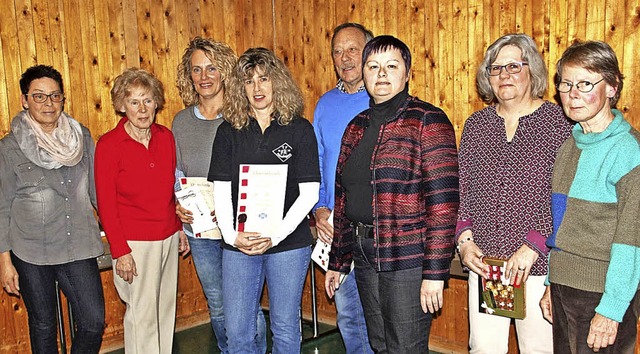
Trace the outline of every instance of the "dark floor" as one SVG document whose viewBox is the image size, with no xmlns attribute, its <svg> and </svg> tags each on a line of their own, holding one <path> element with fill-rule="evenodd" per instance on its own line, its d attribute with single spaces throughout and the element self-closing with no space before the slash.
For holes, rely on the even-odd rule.
<svg viewBox="0 0 640 354">
<path fill-rule="evenodd" d="M 217 347 L 215 338 L 211 326 L 207 323 L 175 334 L 173 349 L 173 354 L 207 354 L 220 353 Z M 345 354 L 345 349 L 339 333 L 335 327 L 323 324 L 319 324 L 318 333 L 321 335 L 317 338 L 313 338 L 313 329 L 312 322 L 303 322 L 303 335 L 302 354 Z M 124 354 L 124 349 L 119 349 L 108 354 Z M 271 342 L 269 337 L 268 346 L 270 350 Z M 264 313 L 268 324 L 268 314 Z M 435 352 L 429 352 L 432 354 L 438 354 Z"/>
</svg>

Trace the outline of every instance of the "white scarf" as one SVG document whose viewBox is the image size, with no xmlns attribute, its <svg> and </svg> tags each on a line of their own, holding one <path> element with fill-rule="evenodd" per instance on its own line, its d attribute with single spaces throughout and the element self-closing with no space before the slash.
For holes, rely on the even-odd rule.
<svg viewBox="0 0 640 354">
<path fill-rule="evenodd" d="M 11 124 L 11 130 L 15 136 L 21 150 L 30 161 L 39 166 L 46 169 L 55 169 L 65 166 L 74 166 L 82 159 L 83 151 L 83 137 L 81 125 L 74 119 L 62 111 L 56 125 L 58 126 L 49 134 L 44 132 L 39 123 L 33 119 L 26 109 L 16 115 Z"/>
</svg>

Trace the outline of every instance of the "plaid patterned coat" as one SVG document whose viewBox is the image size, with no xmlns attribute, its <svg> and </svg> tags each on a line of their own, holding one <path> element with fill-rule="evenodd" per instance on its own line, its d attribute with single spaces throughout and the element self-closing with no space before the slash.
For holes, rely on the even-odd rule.
<svg viewBox="0 0 640 354">
<path fill-rule="evenodd" d="M 453 127 L 443 110 L 410 95 L 393 117 L 389 117 L 381 127 L 371 160 L 370 168 L 373 184 L 374 235 L 376 250 L 376 267 L 378 271 L 394 271 L 422 267 L 424 280 L 448 280 L 450 264 L 454 248 L 453 238 L 459 201 L 458 186 L 458 166 L 456 145 Z M 337 168 L 335 193 L 334 224 L 334 235 L 330 256 L 330 269 L 348 273 L 352 258 L 354 239 L 350 222 L 345 216 L 345 192 L 341 182 L 341 176 L 346 162 L 354 148 L 358 145 L 368 124 L 370 111 L 366 109 L 352 120 L 344 133 Z"/>
</svg>

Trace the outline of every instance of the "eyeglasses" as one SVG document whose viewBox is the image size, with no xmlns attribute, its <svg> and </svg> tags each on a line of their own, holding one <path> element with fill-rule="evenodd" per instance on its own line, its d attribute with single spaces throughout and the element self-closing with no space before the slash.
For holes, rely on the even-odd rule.
<svg viewBox="0 0 640 354">
<path fill-rule="evenodd" d="M 557 90 L 562 93 L 569 93 L 574 85 L 577 89 L 577 90 L 583 93 L 587 93 L 592 91 L 596 84 L 601 82 L 605 79 L 603 78 L 598 81 L 593 83 L 586 81 L 580 81 L 575 84 L 570 82 L 565 81 L 559 82 L 556 86 Z"/>
<path fill-rule="evenodd" d="M 521 72 L 524 65 L 529 65 L 525 62 L 513 62 L 508 64 L 502 65 L 490 65 L 486 67 L 486 71 L 487 75 L 492 76 L 499 76 L 503 69 L 510 74 L 516 74 Z"/>
<path fill-rule="evenodd" d="M 33 100 L 37 103 L 42 103 L 46 102 L 47 99 L 50 98 L 52 102 L 57 103 L 61 102 L 65 100 L 64 94 L 57 92 L 55 93 L 47 94 L 41 93 L 25 94 L 25 96 L 31 96 Z"/>
</svg>

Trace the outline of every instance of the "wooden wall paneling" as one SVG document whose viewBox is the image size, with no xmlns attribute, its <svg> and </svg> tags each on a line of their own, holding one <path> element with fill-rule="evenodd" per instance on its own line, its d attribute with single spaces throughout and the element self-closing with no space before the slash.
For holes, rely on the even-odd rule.
<svg viewBox="0 0 640 354">
<path fill-rule="evenodd" d="M 242 42 L 239 51 L 239 55 L 248 49 L 254 47 L 264 47 L 274 51 L 278 55 L 276 37 L 280 39 L 285 43 L 291 40 L 290 36 L 296 35 L 295 33 L 283 32 L 277 31 L 284 24 L 277 21 L 281 21 L 285 22 L 291 20 L 283 17 L 280 13 L 280 19 L 277 18 L 278 14 L 274 14 L 271 1 L 264 1 L 254 2 L 250 0 L 244 0 L 242 5 L 243 13 L 245 17 L 245 21 L 244 25 L 241 29 L 243 33 Z M 289 3 L 290 7 L 296 3 Z M 280 56 L 281 60 L 284 57 Z"/>
<path fill-rule="evenodd" d="M 418 98 L 428 102 L 434 102 L 433 81 L 433 74 L 430 66 L 432 54 L 430 46 L 431 42 L 427 37 L 426 33 L 431 33 L 434 29 L 426 27 L 425 18 L 425 3 L 413 2 L 407 12 L 407 24 L 404 25 L 410 42 L 409 46 L 412 53 L 412 60 L 411 77 L 409 83 L 409 87 L 417 93 L 419 92 Z M 414 25 L 416 24 L 424 24 L 422 25 Z"/>
<path fill-rule="evenodd" d="M 223 9 L 217 13 L 216 18 L 220 21 L 215 21 L 213 15 L 209 20 L 203 15 L 202 23 L 218 22 L 224 25 L 224 28 L 220 30 L 220 33 L 214 33 L 214 37 L 227 43 L 236 53 L 239 56 L 244 49 L 242 38 L 242 29 L 246 27 L 244 21 L 243 13 L 241 10 L 241 3 L 233 0 L 218 0 L 222 1 Z"/>
<path fill-rule="evenodd" d="M 152 37 L 151 16 L 151 7 L 150 0 L 135 0 L 136 5 L 137 33 L 137 40 L 133 42 L 127 42 L 127 46 L 135 46 L 139 48 L 139 62 L 135 65 L 150 71 L 153 71 L 154 53 Z"/>
<path fill-rule="evenodd" d="M 303 93 L 305 101 L 304 112 L 303 116 L 311 122 L 313 119 L 313 114 L 316 102 L 320 95 L 319 88 L 315 83 L 321 80 L 317 80 L 317 69 L 322 69 L 323 65 L 321 58 L 316 56 L 317 53 L 330 53 L 325 48 L 326 42 L 320 33 L 321 29 L 314 17 L 314 12 L 320 10 L 313 1 L 302 4 L 300 20 L 302 27 L 302 47 L 300 53 L 300 64 L 303 75 L 298 75 L 296 81 Z"/>
<path fill-rule="evenodd" d="M 516 32 L 516 13 L 515 9 L 520 6 L 520 2 L 517 3 L 511 0 L 500 0 L 499 6 L 500 10 L 499 19 L 500 27 L 499 29 L 500 31 L 499 36 L 506 34 Z M 494 6 L 494 10 L 495 8 L 498 6 Z"/>
<path fill-rule="evenodd" d="M 119 7 L 117 2 L 96 2 L 94 10 L 96 34 L 97 64 L 95 67 L 96 93 L 95 101 L 87 103 L 90 116 L 85 118 L 90 120 L 96 127 L 97 131 L 109 131 L 113 126 L 108 126 L 106 121 L 99 118 L 105 115 L 105 112 L 112 112 L 112 108 L 110 96 L 110 90 L 114 76 L 112 76 L 120 70 L 120 64 L 125 55 L 121 50 L 120 45 L 120 38 L 123 37 L 123 26 L 121 22 L 121 7 Z"/>
<path fill-rule="evenodd" d="M 53 0 L 51 1 L 47 1 L 49 20 L 49 31 L 51 51 L 52 51 L 51 65 L 61 73 L 64 79 L 70 77 L 68 61 L 69 62 L 65 32 L 65 18 L 63 0 Z M 65 94 L 69 82 L 65 81 L 64 83 L 65 89 Z M 65 109 L 71 107 L 72 102 L 69 106 L 65 104 Z"/>
<path fill-rule="evenodd" d="M 606 1 L 602 0 L 597 0 L 593 1 L 587 1 L 585 5 L 585 35 L 584 39 L 604 38 L 605 28 L 606 22 L 604 21 L 605 17 Z"/>
<path fill-rule="evenodd" d="M 0 132 L 3 135 L 9 131 L 10 121 L 13 116 L 21 109 L 20 97 L 21 93 L 19 85 L 19 79 L 22 72 L 22 63 L 20 57 L 20 43 L 16 39 L 18 36 L 18 21 L 19 11 L 12 1 L 0 1 L 0 13 L 4 14 L 0 19 L 0 24 L 2 29 L 0 32 L 0 40 L 2 44 L 3 68 L 3 80 L 0 84 L 5 84 L 5 96 L 0 98 L 1 102 L 6 102 L 6 105 L 2 105 L 2 113 L 5 118 L 2 121 Z M 30 31 L 30 27 L 25 27 L 20 30 Z"/>
<path fill-rule="evenodd" d="M 515 12 L 513 31 L 517 33 L 532 33 L 534 29 L 533 22 L 535 19 L 533 15 L 533 6 L 544 7 L 544 1 L 536 1 L 536 5 L 533 5 L 532 0 L 523 0 L 515 3 L 513 11 Z"/>
<path fill-rule="evenodd" d="M 623 43 L 624 49 L 617 51 L 618 59 L 621 63 L 621 69 L 624 76 L 625 74 L 624 84 L 620 99 L 618 103 L 618 108 L 624 112 L 627 119 L 638 129 L 640 125 L 640 110 L 637 103 L 638 99 L 636 96 L 640 87 L 640 63 L 637 59 L 640 48 L 640 1 L 627 1 L 626 9 L 624 16 L 621 20 L 626 19 L 624 22 L 624 35 L 620 36 L 615 36 L 612 38 L 618 39 L 614 43 Z"/>
<path fill-rule="evenodd" d="M 35 62 L 42 64 L 47 64 L 51 65 L 53 61 L 50 39 L 50 35 L 48 9 L 46 0 L 32 0 L 32 4 L 31 11 L 33 23 L 33 31 Z"/>
<path fill-rule="evenodd" d="M 124 67 L 116 68 L 114 66 L 113 78 L 126 68 L 140 66 L 141 60 L 141 53 L 139 45 L 139 33 L 137 13 L 138 6 L 137 3 L 138 0 L 121 1 L 122 7 L 123 37 L 123 43 L 125 54 L 125 62 Z M 108 111 L 105 106 L 105 112 L 113 112 L 113 109 L 109 110 Z"/>
<path fill-rule="evenodd" d="M 110 63 L 110 57 L 107 53 L 101 57 L 98 52 L 97 44 L 109 40 L 105 38 L 98 39 L 96 29 L 96 23 L 98 20 L 98 16 L 102 17 L 105 13 L 97 14 L 94 3 L 92 2 L 77 1 L 77 8 L 82 8 L 82 11 L 78 11 L 79 15 L 77 20 L 81 27 L 82 57 L 79 58 L 84 65 L 85 82 L 79 87 L 83 89 L 81 96 L 77 90 L 75 96 L 77 100 L 74 107 L 77 108 L 79 104 L 82 104 L 86 113 L 82 115 L 75 114 L 75 118 L 80 122 L 86 126 L 92 131 L 98 131 L 100 125 L 98 119 L 90 119 L 96 115 L 96 106 L 100 107 L 101 103 L 100 72 L 100 66 L 105 65 L 108 67 Z"/>
<path fill-rule="evenodd" d="M 163 5 L 164 51 L 162 51 L 162 71 L 155 73 L 164 85 L 166 103 L 165 110 L 161 113 L 163 125 L 170 128 L 175 113 L 184 107 L 175 84 L 177 76 L 176 65 L 179 63 L 182 52 L 186 44 L 181 43 L 176 21 L 176 13 L 180 11 L 189 11 L 187 7 L 188 2 L 169 0 L 163 0 Z"/>
<path fill-rule="evenodd" d="M 567 2 L 562 0 L 550 0 L 550 12 L 555 14 L 558 16 L 550 16 L 549 26 L 550 36 L 548 54 L 545 58 L 549 72 L 549 97 L 553 97 L 556 93 L 554 86 L 553 88 L 555 73 L 556 73 L 555 64 L 569 44 L 568 35 L 568 24 L 567 20 L 568 6 Z"/>
<path fill-rule="evenodd" d="M 63 41 L 67 42 L 68 74 L 64 81 L 66 101 L 65 102 L 65 111 L 84 124 L 92 131 L 94 138 L 97 130 L 91 130 L 97 126 L 87 125 L 88 110 L 85 103 L 87 87 L 91 87 L 91 83 L 87 82 L 90 79 L 86 76 L 90 74 L 85 66 L 85 60 L 92 60 L 86 57 L 83 48 L 83 32 L 88 31 L 88 29 L 82 27 L 81 18 L 88 16 L 82 11 L 86 11 L 87 7 L 81 7 L 77 0 L 63 0 L 63 11 L 65 15 L 64 22 Z M 95 33 L 93 39 L 95 43 Z"/>
<path fill-rule="evenodd" d="M 35 39 L 33 18 L 32 14 L 31 1 L 27 0 L 15 0 L 17 27 L 20 32 L 19 48 L 20 52 L 20 59 L 25 69 L 35 64 L 37 60 L 37 57 L 35 45 Z"/>
<path fill-rule="evenodd" d="M 437 60 L 440 64 L 437 70 L 438 74 L 437 91 L 439 95 L 439 99 L 437 105 L 449 115 L 454 114 L 453 98 L 454 96 L 453 87 L 454 65 L 452 37 L 454 33 L 453 24 L 452 4 L 448 1 L 443 1 L 438 3 L 439 24 L 438 29 L 438 33 L 439 49 L 437 53 Z"/>
<path fill-rule="evenodd" d="M 439 18 L 439 8 L 438 3 L 434 1 L 424 3 L 424 12 L 425 28 L 424 32 L 426 52 L 426 63 L 422 63 L 418 61 L 413 65 L 424 65 L 425 71 L 425 77 L 426 95 L 424 99 L 428 101 L 436 106 L 440 107 L 442 100 L 441 80 L 438 74 L 442 64 L 439 60 L 440 47 L 441 43 L 439 34 L 441 30 L 441 26 Z"/>
<path fill-rule="evenodd" d="M 469 8 L 469 12 L 468 21 L 470 21 L 467 34 L 469 49 L 469 69 L 468 74 L 469 80 L 469 84 L 467 96 L 471 106 L 469 111 L 474 112 L 483 108 L 484 104 L 478 97 L 476 87 L 476 73 L 483 59 L 487 47 L 491 43 L 485 35 L 484 24 L 487 11 L 483 4 L 482 0 L 473 0 Z M 458 139 L 460 139 L 463 129 L 465 117 L 464 120 L 455 120 L 455 126 Z"/>
<path fill-rule="evenodd" d="M 462 34 L 468 33 L 467 0 L 453 0 L 452 5 L 453 20 L 452 28 L 454 35 L 452 39 L 453 45 L 453 60 L 454 64 L 453 73 L 453 92 L 452 96 L 453 104 L 453 110 L 447 113 L 455 128 L 470 115 L 469 104 L 470 100 L 476 100 L 476 96 L 469 96 L 469 87 L 475 87 L 475 80 L 469 76 L 470 70 L 470 57 L 468 42 L 468 37 Z"/>
<path fill-rule="evenodd" d="M 162 0 L 150 0 L 150 22 L 152 50 L 152 63 L 153 69 L 151 70 L 158 79 L 163 83 L 165 91 L 165 106 L 163 110 L 156 115 L 156 122 L 165 126 L 171 127 L 170 123 L 173 117 L 172 105 L 173 101 L 170 94 L 170 81 L 166 79 L 170 74 L 168 70 L 169 43 L 170 33 L 167 33 L 167 26 L 166 22 L 170 20 L 171 10 L 169 3 Z"/>
</svg>

